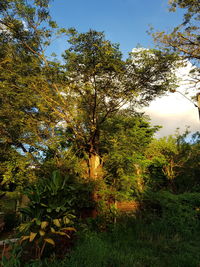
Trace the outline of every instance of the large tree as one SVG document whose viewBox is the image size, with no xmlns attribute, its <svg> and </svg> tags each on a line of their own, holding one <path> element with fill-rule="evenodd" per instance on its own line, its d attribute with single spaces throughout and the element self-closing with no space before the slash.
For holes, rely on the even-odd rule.
<svg viewBox="0 0 200 267">
<path fill-rule="evenodd" d="M 44 142 L 48 137 L 53 135 L 53 129 L 56 123 L 60 120 L 47 103 L 48 94 L 44 100 L 41 96 L 44 87 L 48 87 L 49 91 L 53 91 L 57 94 L 60 81 L 62 75 L 59 62 L 49 60 L 45 52 L 52 39 L 57 37 L 62 34 L 66 34 L 66 30 L 58 28 L 56 24 L 51 18 L 49 11 L 49 4 L 50 0 L 27 0 L 3 0 L 0 4 L 0 55 L 1 59 L 0 64 L 0 86 L 1 94 L 0 98 L 1 104 L 0 114 L 1 118 L 0 132 L 2 142 L 6 143 L 21 149 L 25 153 L 39 149 L 44 149 Z"/>
<path fill-rule="evenodd" d="M 5 117 L 3 139 L 7 138 L 6 125 L 8 121 L 12 122 L 11 132 L 17 133 L 17 143 L 25 152 L 24 139 L 29 140 L 41 130 L 45 133 L 37 135 L 40 139 L 33 139 L 33 143 L 37 146 L 49 135 L 55 135 L 53 128 L 59 121 L 67 130 L 66 143 L 76 147 L 76 153 L 87 158 L 88 166 L 88 176 L 95 180 L 98 176 L 98 168 L 100 164 L 100 158 L 99 145 L 102 126 L 107 120 L 124 108 L 134 110 L 142 105 L 146 105 L 157 96 L 162 94 L 173 86 L 173 72 L 175 56 L 155 50 L 136 50 L 127 60 L 123 60 L 119 46 L 105 39 L 104 33 L 91 30 L 86 33 L 80 34 L 75 31 L 71 31 L 69 41 L 70 47 L 63 56 L 65 61 L 63 66 L 57 63 L 48 61 L 44 53 L 44 48 L 53 32 L 47 27 L 57 27 L 51 20 L 48 13 L 48 1 L 33 1 L 13 0 L 11 1 L 3 1 L 0 7 L 2 12 L 1 23 L 1 34 L 11 43 L 13 51 L 11 61 L 12 65 L 2 65 L 3 75 L 3 86 L 12 91 L 3 98 L 5 108 L 2 112 L 11 108 L 13 99 L 17 100 L 13 110 L 17 110 L 16 116 Z M 8 51 L 7 56 L 1 63 L 6 64 L 10 59 Z M 28 95 L 32 95 L 27 106 L 25 99 L 28 99 Z M 40 147 L 48 146 L 47 141 Z M 15 69 L 14 62 L 18 63 Z M 20 98 L 14 98 L 17 94 Z M 21 128 L 17 130 L 16 125 Z"/>
<path fill-rule="evenodd" d="M 140 49 L 131 54 L 127 60 L 123 60 L 118 46 L 105 39 L 104 33 L 91 30 L 85 33 L 81 33 L 73 32 L 69 40 L 70 48 L 66 50 L 63 56 L 66 63 L 63 70 L 65 75 L 65 80 L 62 87 L 59 87 L 60 93 L 57 94 L 57 99 L 49 94 L 47 90 L 43 96 L 48 95 L 48 101 L 63 120 L 68 128 L 71 132 L 71 137 L 78 150 L 87 155 L 88 161 L 89 176 L 95 180 L 98 176 L 98 168 L 100 164 L 99 143 L 100 141 L 101 129 L 106 120 L 125 108 L 133 111 L 143 105 L 148 105 L 149 102 L 174 86 L 173 81 L 173 70 L 175 63 L 175 56 L 155 50 L 150 50 Z"/>
<path fill-rule="evenodd" d="M 0 182 L 4 183 L 3 188 L 6 188 L 5 183 L 10 181 L 18 183 L 19 179 L 24 179 L 26 169 L 29 174 L 30 170 L 26 167 L 36 163 L 38 156 L 45 147 L 46 138 L 53 134 L 49 129 L 55 125 L 57 118 L 52 115 L 51 111 L 41 98 L 40 94 L 37 92 L 41 90 L 41 85 L 43 80 L 47 80 L 47 72 L 52 81 L 53 72 L 49 70 L 52 68 L 53 62 L 50 67 L 44 56 L 44 51 L 53 30 L 52 27 L 56 27 L 55 23 L 51 21 L 48 11 L 48 1 L 24 1 L 20 0 L 6 1 L 2 0 L 0 4 L 0 135 L 1 159 Z"/>
</svg>

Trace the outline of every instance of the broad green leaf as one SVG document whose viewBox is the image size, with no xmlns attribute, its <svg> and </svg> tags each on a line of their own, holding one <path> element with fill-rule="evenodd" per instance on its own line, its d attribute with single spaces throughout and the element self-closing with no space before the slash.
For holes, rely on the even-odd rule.
<svg viewBox="0 0 200 267">
<path fill-rule="evenodd" d="M 69 239 L 70 237 L 70 236 L 64 232 L 58 231 L 56 231 L 55 234 L 56 234 L 68 237 Z"/>
<path fill-rule="evenodd" d="M 75 231 L 76 233 L 76 229 L 73 227 L 66 227 L 62 228 L 62 230 L 71 231 Z"/>
<path fill-rule="evenodd" d="M 41 225 L 41 221 L 37 219 L 36 218 L 36 223 L 39 227 Z"/>
<path fill-rule="evenodd" d="M 45 238 L 44 240 L 48 243 L 54 246 L 55 246 L 55 243 L 53 239 L 49 238 Z"/>
<path fill-rule="evenodd" d="M 65 217 L 63 219 L 64 224 L 69 224 L 71 222 L 69 218 Z"/>
<path fill-rule="evenodd" d="M 57 207 L 56 210 L 56 212 L 59 212 L 61 208 L 59 207 Z"/>
<path fill-rule="evenodd" d="M 20 241 L 21 242 L 22 242 L 30 238 L 30 236 L 22 236 L 22 237 Z"/>
<path fill-rule="evenodd" d="M 30 235 L 29 241 L 32 242 L 36 236 L 37 234 L 38 233 L 31 232 Z"/>
<path fill-rule="evenodd" d="M 56 227 L 61 227 L 61 225 L 59 219 L 54 219 L 53 221 L 54 225 L 58 226 Z"/>
<path fill-rule="evenodd" d="M 45 235 L 45 231 L 41 230 L 39 232 L 40 236 L 44 236 Z"/>
<path fill-rule="evenodd" d="M 49 222 L 45 221 L 42 221 L 41 224 L 41 229 L 43 229 L 43 230 L 48 226 Z"/>
<path fill-rule="evenodd" d="M 52 227 L 50 228 L 52 233 L 55 233 L 56 232 L 54 228 Z"/>
</svg>

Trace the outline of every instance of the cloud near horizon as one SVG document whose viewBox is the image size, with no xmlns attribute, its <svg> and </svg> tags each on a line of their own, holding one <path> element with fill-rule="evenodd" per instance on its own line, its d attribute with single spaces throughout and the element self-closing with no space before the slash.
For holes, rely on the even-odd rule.
<svg viewBox="0 0 200 267">
<path fill-rule="evenodd" d="M 177 76 L 180 80 L 180 85 L 178 89 L 177 87 L 177 92 L 173 93 L 168 93 L 168 95 L 155 99 L 148 107 L 144 109 L 145 113 L 150 117 L 152 125 L 159 125 L 163 127 L 156 133 L 156 137 L 158 138 L 169 135 L 173 135 L 178 127 L 181 134 L 183 133 L 188 126 L 191 132 L 200 131 L 200 122 L 198 112 L 198 108 L 182 95 L 180 93 L 186 94 L 186 92 L 188 93 L 187 97 L 189 98 L 193 95 L 194 96 L 197 92 L 197 88 L 191 88 L 191 83 L 188 82 L 189 76 L 189 72 L 193 66 L 189 63 L 184 67 L 180 68 L 177 72 Z"/>
</svg>

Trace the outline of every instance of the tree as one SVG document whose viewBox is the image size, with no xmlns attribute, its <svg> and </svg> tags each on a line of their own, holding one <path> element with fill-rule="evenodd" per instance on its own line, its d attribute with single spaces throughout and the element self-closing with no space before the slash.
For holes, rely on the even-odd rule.
<svg viewBox="0 0 200 267">
<path fill-rule="evenodd" d="M 45 60 L 44 53 L 44 46 L 48 44 L 50 39 L 52 35 L 52 29 L 57 27 L 56 22 L 52 21 L 49 13 L 48 6 L 50 0 L 36 0 L 32 1 L 18 0 L 2 0 L 0 6 L 1 15 L 0 18 L 0 26 L 1 34 L 14 41 L 21 44 L 22 47 L 27 51 L 31 52 L 36 55 L 40 58 L 42 62 Z"/>
<path fill-rule="evenodd" d="M 1 113 L 3 123 L 2 142 L 21 149 L 26 153 L 33 155 L 35 151 L 46 150 L 61 134 L 65 139 L 61 138 L 62 146 L 68 149 L 72 148 L 77 156 L 87 163 L 87 176 L 93 180 L 100 178 L 101 160 L 102 155 L 100 150 L 101 134 L 105 123 L 123 110 L 134 111 L 142 105 L 146 105 L 157 96 L 174 87 L 174 80 L 173 71 L 177 57 L 157 50 L 136 50 L 127 60 L 123 60 L 118 46 L 105 39 L 104 33 L 92 30 L 81 34 L 73 30 L 68 31 L 70 48 L 65 51 L 63 57 L 66 62 L 63 66 L 57 62 L 52 62 L 45 57 L 44 48 L 49 42 L 53 30 L 56 26 L 49 16 L 48 11 L 48 1 L 36 1 L 30 2 L 14 0 L 12 1 L 3 1 L 1 8 L 3 15 L 0 22 L 3 48 L 6 56 L 2 62 L 2 82 L 4 87 Z M 27 105 L 28 95 L 32 95 Z M 54 130 L 60 126 L 60 131 Z M 8 109 L 12 110 L 9 114 Z M 9 44 L 8 48 L 5 43 Z"/>
<path fill-rule="evenodd" d="M 37 159 L 41 152 L 41 150 L 45 150 L 45 143 L 48 137 L 52 136 L 52 131 L 48 130 L 56 124 L 56 119 L 49 108 L 40 97 L 38 90 L 41 90 L 42 81 L 47 78 L 47 62 L 44 56 L 44 49 L 51 37 L 51 34 L 56 25 L 50 18 L 48 10 L 48 0 L 38 1 L 30 1 L 15 0 L 11 1 L 1 1 L 0 6 L 1 15 L 0 16 L 0 112 L 0 131 L 1 163 L 2 165 L 0 177 L 4 189 L 6 180 L 8 184 L 19 181 L 19 175 L 26 177 L 25 172 L 27 172 L 30 179 L 30 169 L 26 167 L 38 163 Z M 48 76 L 53 76 L 48 68 Z"/>
<path fill-rule="evenodd" d="M 199 82 L 200 80 L 199 76 L 200 72 L 199 66 L 200 60 L 200 37 L 199 33 L 200 27 L 199 28 L 200 14 L 200 6 L 198 0 L 171 0 L 170 3 L 170 11 L 175 12 L 177 8 L 181 8 L 185 10 L 185 12 L 182 24 L 176 26 L 172 32 L 168 34 L 165 32 L 158 32 L 153 34 L 155 40 L 162 48 L 166 48 L 171 51 L 179 53 L 182 57 L 182 58 L 191 60 L 197 67 L 193 71 L 195 75 L 192 76 L 193 80 L 193 84 L 195 83 L 198 89 Z"/>
<path fill-rule="evenodd" d="M 43 105 L 37 92 L 32 90 L 29 84 L 36 81 L 36 77 L 41 76 L 40 64 L 36 58 L 25 50 L 18 44 L 15 44 L 12 40 L 8 41 L 8 39 L 2 40 L 4 36 L 1 36 L 1 57 L 2 61 L 0 67 L 1 75 L 0 100 L 1 104 L 0 113 L 0 126 L 1 141 L 7 144 L 23 151 L 23 153 L 27 153 L 29 149 L 36 147 L 36 139 L 39 143 L 39 136 L 41 140 L 42 133 L 41 126 L 41 122 L 44 121 L 46 113 L 44 105 Z"/>
<path fill-rule="evenodd" d="M 104 33 L 91 30 L 89 32 L 81 34 L 73 32 L 69 40 L 70 48 L 66 50 L 63 56 L 66 62 L 64 67 L 65 75 L 65 80 L 63 86 L 59 88 L 60 92 L 56 99 L 52 96 L 49 100 L 56 111 L 65 122 L 71 133 L 71 137 L 78 150 L 87 155 L 89 170 L 89 177 L 95 179 L 98 177 L 98 167 L 100 163 L 99 146 L 101 129 L 108 118 L 110 118 L 126 107 L 129 110 L 134 110 L 142 105 L 146 105 L 157 96 L 174 86 L 172 71 L 176 57 L 156 50 L 141 50 L 131 54 L 127 60 L 123 60 L 118 46 L 105 39 Z M 44 96 L 46 95 L 51 96 L 47 90 Z"/>
<path fill-rule="evenodd" d="M 199 179 L 200 175 L 199 169 L 200 149 L 199 151 L 200 145 L 200 133 L 198 132 L 197 132 L 192 135 L 191 134 L 186 132 L 185 134 L 178 136 L 177 140 L 177 144 L 179 152 L 179 161 L 183 163 L 182 164 L 181 168 L 178 168 L 177 173 L 177 175 L 175 181 L 174 181 L 178 192 L 199 192 L 200 188 L 200 183 Z"/>
<path fill-rule="evenodd" d="M 55 62 L 51 62 L 45 57 L 44 50 L 45 45 L 48 45 L 51 38 L 53 29 L 56 28 L 56 24 L 51 19 L 48 12 L 48 0 L 28 2 L 19 0 L 13 0 L 11 1 L 3 1 L 1 5 L 2 16 L 0 21 L 2 30 L 1 33 L 17 45 L 18 49 L 20 48 L 24 54 L 28 53 L 28 72 L 34 74 L 29 77 L 26 73 L 17 84 L 20 90 L 32 93 L 35 98 L 28 108 L 23 108 L 23 113 L 19 113 L 24 119 L 28 116 L 37 117 L 41 115 L 45 115 L 40 121 L 40 129 L 46 130 L 43 136 L 47 135 L 48 133 L 52 134 L 52 130 L 49 131 L 51 122 L 55 123 L 59 121 L 63 121 L 67 127 L 68 134 L 67 141 L 68 143 L 70 138 L 80 152 L 87 155 L 89 168 L 89 176 L 95 178 L 97 177 L 96 169 L 100 163 L 99 146 L 99 140 L 101 132 L 101 127 L 106 120 L 125 106 L 128 105 L 130 109 L 134 109 L 140 105 L 145 105 L 156 96 L 162 93 L 172 87 L 172 69 L 175 57 L 155 50 L 144 50 L 133 53 L 128 60 L 122 60 L 122 55 L 118 46 L 105 39 L 104 34 L 90 30 L 88 33 L 80 34 L 73 30 L 70 31 L 70 48 L 65 52 L 64 57 L 66 63 L 63 67 Z M 36 128 L 38 132 L 38 118 L 36 118 Z M 26 98 L 28 94 L 24 93 L 22 100 Z M 14 107 L 21 112 L 21 106 Z M 30 136 L 29 128 L 26 135 L 26 137 Z M 27 62 L 24 56 L 22 58 L 23 62 Z M 22 68 L 27 63 L 21 64 Z M 18 58 L 22 59 L 20 53 Z M 23 142 L 20 139 L 20 146 Z M 34 145 L 39 144 L 38 140 Z M 54 117 L 49 119 L 49 115 Z M 27 118 L 24 122 L 29 122 Z M 12 78 L 10 80 L 13 86 Z"/>
<path fill-rule="evenodd" d="M 6 143 L 21 149 L 25 154 L 28 150 L 26 144 L 29 148 L 36 146 L 36 136 L 38 144 L 44 134 L 45 122 L 50 115 L 46 116 L 49 111 L 47 106 L 41 101 L 37 90 L 40 90 L 42 81 L 44 78 L 44 68 L 45 58 L 43 54 L 47 39 L 51 37 L 51 30 L 44 27 L 44 23 L 53 24 L 49 16 L 48 7 L 49 1 L 45 0 L 41 1 L 28 1 L 15 0 L 11 1 L 2 1 L 0 7 L 1 12 L 0 21 L 0 34 L 1 56 L 0 68 L 1 74 L 1 108 L 0 112 L 1 120 L 1 140 Z M 38 89 L 34 91 L 33 85 Z"/>
<path fill-rule="evenodd" d="M 149 173 L 149 187 L 154 190 L 158 190 L 166 188 L 171 190 L 176 193 L 191 192 L 199 192 L 199 150 L 199 132 L 195 133 L 192 136 L 187 129 L 184 134 L 180 135 L 178 132 L 175 136 L 170 136 L 158 139 L 154 139 L 148 146 L 145 152 L 145 155 L 149 163 L 147 164 Z"/>
<path fill-rule="evenodd" d="M 199 14 L 200 16 L 200 8 L 198 0 L 191 1 L 187 0 L 173 0 L 169 2 L 171 6 L 170 11 L 175 12 L 177 8 L 181 8 L 185 9 L 184 18 L 182 24 L 175 27 L 172 33 L 168 34 L 164 32 L 159 32 L 155 34 L 156 39 L 167 47 L 172 48 L 186 57 L 186 58 L 200 60 L 200 55 L 199 57 L 200 52 L 199 37 L 199 27 L 198 22 L 200 19 Z"/>
<path fill-rule="evenodd" d="M 104 179 L 110 190 L 110 194 L 114 201 L 114 198 L 129 199 L 139 194 L 144 192 L 145 186 L 145 181 L 146 163 L 145 152 L 159 126 L 151 127 L 147 119 L 143 114 L 131 113 L 124 110 L 106 121 L 102 128 L 102 132 L 100 140 L 100 154 L 103 155 L 104 169 Z"/>
<path fill-rule="evenodd" d="M 149 160 L 148 166 L 149 174 L 149 187 L 154 190 L 158 189 L 169 188 L 173 190 L 174 181 L 177 176 L 180 169 L 182 168 L 183 164 L 182 160 L 180 159 L 179 150 L 177 144 L 177 139 L 173 136 L 164 137 L 159 139 L 154 139 L 149 145 L 145 152 L 146 159 Z"/>
</svg>

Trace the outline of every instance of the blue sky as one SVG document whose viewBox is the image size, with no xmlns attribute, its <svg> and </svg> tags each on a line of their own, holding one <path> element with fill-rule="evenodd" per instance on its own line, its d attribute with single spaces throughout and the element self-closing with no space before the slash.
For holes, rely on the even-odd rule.
<svg viewBox="0 0 200 267">
<path fill-rule="evenodd" d="M 54 0 L 51 4 L 50 11 L 53 18 L 57 22 L 60 27 L 75 27 L 78 31 L 83 32 L 93 29 L 100 31 L 104 31 L 107 39 L 111 40 L 112 42 L 120 44 L 120 49 L 125 57 L 127 57 L 130 51 L 139 44 L 144 47 L 152 47 L 154 46 L 152 38 L 145 32 L 149 29 L 149 25 L 151 25 L 157 30 L 169 30 L 171 29 L 182 21 L 182 17 L 183 11 L 181 10 L 175 13 L 169 13 L 167 0 L 103 0 L 99 1 L 91 0 L 75 0 L 71 1 L 63 0 Z M 66 48 L 66 42 L 62 39 L 57 41 L 53 44 L 51 49 L 58 54 L 62 53 Z"/>
<path fill-rule="evenodd" d="M 65 28 L 74 27 L 80 32 L 85 32 L 91 29 L 105 32 L 106 38 L 110 40 L 114 43 L 118 43 L 125 59 L 130 51 L 139 44 L 143 47 L 149 48 L 154 46 L 153 40 L 146 32 L 151 24 L 157 30 L 164 30 L 170 32 L 176 26 L 182 22 L 184 10 L 178 10 L 174 13 L 168 12 L 168 0 L 103 0 L 99 1 L 91 0 L 75 0 L 71 1 L 63 0 L 54 0 L 51 5 L 50 9 L 52 17 L 57 22 L 59 26 Z M 197 111 L 191 103 L 178 94 L 174 94 L 156 100 L 152 102 L 146 112 L 150 117 L 153 124 L 163 125 L 163 129 L 158 133 L 158 137 L 174 133 L 176 128 L 180 127 L 183 132 L 186 125 L 191 126 L 192 131 L 196 131 L 199 127 L 199 121 Z M 66 41 L 59 39 L 51 47 L 50 52 L 54 51 L 59 56 L 67 47 Z M 187 77 L 187 71 L 183 70 L 183 75 Z"/>
</svg>

